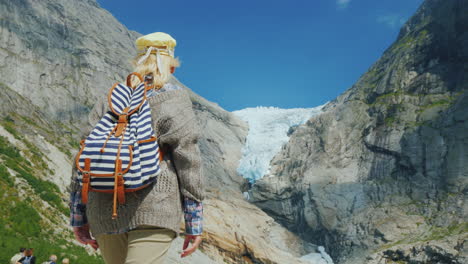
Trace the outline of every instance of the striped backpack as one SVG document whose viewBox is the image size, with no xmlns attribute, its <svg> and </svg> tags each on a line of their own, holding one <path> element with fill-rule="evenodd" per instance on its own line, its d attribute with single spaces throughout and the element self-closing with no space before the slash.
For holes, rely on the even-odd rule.
<svg viewBox="0 0 468 264">
<path fill-rule="evenodd" d="M 119 204 L 125 204 L 125 192 L 137 191 L 157 181 L 157 176 L 161 171 L 159 163 L 162 158 L 162 153 L 159 148 L 152 126 L 151 115 L 151 110 L 146 99 L 146 93 L 150 88 L 138 73 L 131 73 L 127 78 L 127 85 L 117 83 L 109 90 L 108 101 L 110 110 L 100 120 L 94 127 L 88 136 L 80 142 L 81 147 L 77 156 L 75 163 L 78 173 L 78 180 L 82 188 L 82 203 L 86 204 L 88 200 L 88 191 L 113 193 L 113 209 L 112 218 L 117 219 L 117 200 Z M 137 76 L 142 83 L 133 88 L 130 84 L 132 76 Z"/>
</svg>

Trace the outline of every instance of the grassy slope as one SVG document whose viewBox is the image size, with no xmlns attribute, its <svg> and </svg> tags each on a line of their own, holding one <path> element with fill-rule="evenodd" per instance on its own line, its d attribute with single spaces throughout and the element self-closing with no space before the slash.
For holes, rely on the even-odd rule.
<svg viewBox="0 0 468 264">
<path fill-rule="evenodd" d="M 29 125 L 18 115 L 12 114 L 6 116 L 0 123 L 13 137 L 23 143 L 22 149 L 12 144 L 6 137 L 0 136 L 0 263 L 9 263 L 10 258 L 17 252 L 20 247 L 33 247 L 39 263 L 45 262 L 50 254 L 57 254 L 59 258 L 66 257 L 71 258 L 73 263 L 84 263 L 88 264 L 103 263 L 102 259 L 97 256 L 90 256 L 83 247 L 76 245 L 70 230 L 66 228 L 69 211 L 66 204 L 66 194 L 61 193 L 59 187 L 43 176 L 50 175 L 51 171 L 46 162 L 47 157 L 40 149 L 26 139 L 19 131 L 29 130 L 36 132 L 37 128 Z M 69 150 L 70 146 L 61 146 L 61 149 L 65 148 Z"/>
</svg>

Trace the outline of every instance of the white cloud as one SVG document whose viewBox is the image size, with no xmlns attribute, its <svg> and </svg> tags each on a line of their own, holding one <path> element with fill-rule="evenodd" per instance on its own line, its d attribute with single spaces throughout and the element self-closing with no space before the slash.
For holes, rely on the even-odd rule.
<svg viewBox="0 0 468 264">
<path fill-rule="evenodd" d="M 347 8 L 349 4 L 352 1 L 350 0 L 337 0 L 336 2 L 339 9 L 343 9 Z"/>
<path fill-rule="evenodd" d="M 386 15 L 382 15 L 377 17 L 377 22 L 380 23 L 381 23 L 393 29 L 398 28 L 400 28 L 406 21 L 406 19 L 400 15 L 396 14 L 388 14 Z"/>
</svg>

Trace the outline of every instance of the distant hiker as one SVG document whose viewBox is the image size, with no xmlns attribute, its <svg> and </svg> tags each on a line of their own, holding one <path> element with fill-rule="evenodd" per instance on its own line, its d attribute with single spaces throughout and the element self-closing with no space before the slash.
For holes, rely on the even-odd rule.
<svg viewBox="0 0 468 264">
<path fill-rule="evenodd" d="M 69 259 L 68 258 L 64 258 L 62 261 L 62 264 L 70 264 Z"/>
<path fill-rule="evenodd" d="M 56 255 L 52 255 L 49 257 L 49 261 L 45 263 L 50 264 L 56 264 L 57 260 L 57 256 Z"/>
<path fill-rule="evenodd" d="M 127 84 L 115 84 L 108 94 L 100 94 L 88 117 L 89 128 L 81 145 L 80 151 L 76 156 L 70 187 L 70 196 L 71 222 L 76 239 L 81 243 L 90 245 L 95 249 L 99 248 L 106 264 L 163 263 L 172 241 L 180 234 L 180 220 L 184 215 L 185 225 L 185 238 L 181 257 L 186 257 L 195 251 L 202 241 L 203 202 L 205 195 L 204 179 L 199 148 L 197 144 L 201 134 L 192 106 L 189 92 L 179 84 L 169 82 L 179 62 L 174 56 L 175 39 L 166 33 L 156 32 L 136 39 L 136 45 L 139 52 L 134 61 L 135 73 L 127 78 Z M 147 158 L 148 152 L 140 150 L 157 140 L 158 159 Z M 147 184 L 148 177 L 133 177 L 139 173 L 143 174 L 151 167 L 156 167 L 157 179 Z M 135 145 L 123 144 L 151 131 L 156 133 L 151 139 L 138 141 Z M 151 119 L 145 123 L 137 123 L 150 115 Z M 137 170 L 128 170 L 134 165 L 143 166 Z M 137 133 L 137 137 L 127 137 L 133 133 Z M 140 182 L 143 188 L 136 188 Z M 127 192 L 135 188 L 132 193 Z"/>
<path fill-rule="evenodd" d="M 17 253 L 11 258 L 10 262 L 11 264 L 15 264 L 23 257 L 24 257 L 25 248 L 20 248 L 18 253 Z"/>
<path fill-rule="evenodd" d="M 29 248 L 25 250 L 25 256 L 18 260 L 17 264 L 19 263 L 24 264 L 36 264 L 36 258 L 37 257 L 33 256 L 33 249 L 31 248 Z"/>
</svg>

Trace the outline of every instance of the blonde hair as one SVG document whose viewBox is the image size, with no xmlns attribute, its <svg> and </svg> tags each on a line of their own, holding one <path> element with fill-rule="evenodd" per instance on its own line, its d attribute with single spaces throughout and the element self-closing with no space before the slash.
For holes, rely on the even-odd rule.
<svg viewBox="0 0 468 264">
<path fill-rule="evenodd" d="M 156 89 L 161 88 L 164 84 L 168 82 L 171 76 L 171 67 L 175 68 L 180 66 L 180 62 L 178 58 L 174 58 L 170 56 L 160 54 L 160 57 L 162 66 L 159 70 L 157 64 L 157 59 L 156 55 L 152 54 L 141 64 L 137 64 L 137 62 L 144 54 L 136 56 L 132 62 L 134 67 L 134 71 L 140 74 L 144 78 L 145 75 L 152 75 L 153 79 L 153 83 Z M 136 77 L 133 76 L 131 84 L 133 88 L 134 87 L 142 82 Z"/>
</svg>

